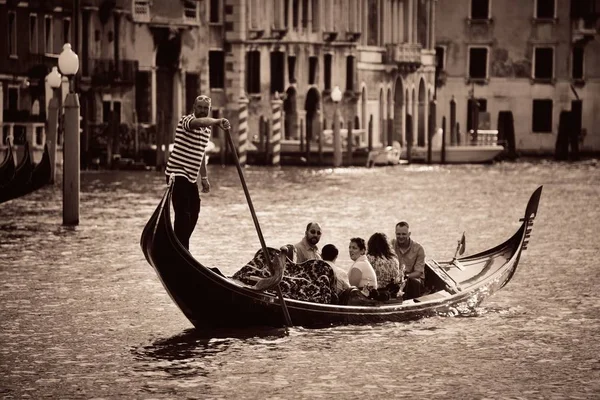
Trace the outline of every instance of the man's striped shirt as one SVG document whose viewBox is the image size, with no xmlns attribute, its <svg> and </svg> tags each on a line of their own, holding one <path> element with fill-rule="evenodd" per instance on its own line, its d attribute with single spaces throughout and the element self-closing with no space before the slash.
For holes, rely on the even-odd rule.
<svg viewBox="0 0 600 400">
<path fill-rule="evenodd" d="M 196 182 L 202 160 L 205 154 L 206 148 L 211 136 L 211 127 L 195 129 L 191 129 L 189 124 L 195 117 L 193 113 L 182 117 L 179 121 L 176 129 L 174 145 L 168 160 L 166 170 L 167 175 L 175 174 L 177 176 L 184 176 L 192 183 Z"/>
</svg>

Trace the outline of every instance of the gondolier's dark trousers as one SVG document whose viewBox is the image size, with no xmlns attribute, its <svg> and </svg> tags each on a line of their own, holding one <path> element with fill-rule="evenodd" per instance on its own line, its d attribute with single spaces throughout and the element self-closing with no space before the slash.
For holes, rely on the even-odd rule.
<svg viewBox="0 0 600 400">
<path fill-rule="evenodd" d="M 177 237 L 184 247 L 189 250 L 189 240 L 195 228 L 199 216 L 201 205 L 201 200 L 199 195 L 198 184 L 190 182 L 184 177 L 176 175 L 172 193 L 172 201 L 175 215 L 174 220 L 174 230 Z"/>
</svg>

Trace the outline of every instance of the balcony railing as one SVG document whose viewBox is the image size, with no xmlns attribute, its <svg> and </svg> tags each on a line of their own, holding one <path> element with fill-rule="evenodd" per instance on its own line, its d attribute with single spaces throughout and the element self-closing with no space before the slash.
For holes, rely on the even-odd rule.
<svg viewBox="0 0 600 400">
<path fill-rule="evenodd" d="M 150 0 L 132 0 L 132 17 L 135 22 L 150 22 L 151 17 L 150 12 Z"/>
<path fill-rule="evenodd" d="M 43 76 L 35 76 L 42 79 L 48 71 L 46 70 L 57 65 L 56 58 L 48 57 L 43 54 L 36 54 L 31 53 L 27 54 L 19 54 L 18 58 L 5 58 L 1 64 L 0 62 L 0 73 L 14 75 L 41 75 L 43 72 Z M 46 68 L 40 69 L 40 73 L 36 73 L 33 69 L 40 66 L 45 66 Z"/>
<path fill-rule="evenodd" d="M 593 39 L 598 32 L 596 18 L 590 18 L 582 18 L 574 19 L 572 23 L 573 35 L 572 33 L 573 42 L 584 39 Z"/>
<path fill-rule="evenodd" d="M 396 64 L 400 65 L 404 64 L 419 65 L 421 64 L 421 44 L 411 44 L 406 43 L 402 44 L 386 44 L 386 64 Z"/>
<path fill-rule="evenodd" d="M 7 145 L 9 139 L 14 146 L 24 145 L 27 140 L 33 149 L 43 149 L 46 140 L 45 123 L 41 122 L 35 122 L 29 123 L 23 122 L 21 123 L 5 122 L 0 124 L 2 135 L 2 140 L 0 143 L 0 149 L 4 149 Z"/>
<path fill-rule="evenodd" d="M 128 60 L 120 60 L 116 63 L 114 60 L 98 59 L 89 59 L 89 68 L 92 84 L 102 86 L 117 84 L 133 85 L 135 82 L 136 71 L 138 70 L 138 61 Z"/>
</svg>

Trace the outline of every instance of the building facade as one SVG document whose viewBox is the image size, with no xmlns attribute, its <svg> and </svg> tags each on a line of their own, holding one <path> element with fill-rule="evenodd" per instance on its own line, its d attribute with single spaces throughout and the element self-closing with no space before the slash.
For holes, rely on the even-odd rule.
<svg viewBox="0 0 600 400">
<path fill-rule="evenodd" d="M 158 148 L 157 165 L 164 165 L 168 144 L 172 142 L 175 124 L 181 115 L 191 111 L 194 98 L 202 92 L 213 98 L 213 117 L 226 116 L 235 124 L 231 132 L 239 134 L 240 108 L 247 109 L 247 128 L 250 141 L 266 131 L 272 124 L 274 102 L 283 101 L 283 137 L 313 140 L 325 129 L 331 129 L 335 106 L 329 94 L 337 85 L 343 93 L 339 108 L 343 126 L 351 125 L 363 144 L 367 141 L 375 148 L 397 141 L 405 145 L 407 120 L 412 118 L 412 142 L 424 145 L 427 139 L 428 105 L 435 91 L 435 0 L 53 0 L 0 0 L 0 23 L 8 33 L 8 40 L 0 41 L 0 74 L 2 106 L 3 145 L 7 136 L 13 136 L 17 145 L 33 138 L 38 128 L 38 144 L 42 146 L 46 107 L 53 92 L 44 81 L 65 43 L 69 41 L 80 58 L 80 71 L 73 84 L 80 96 L 82 120 L 82 155 L 85 165 L 98 157 L 109 163 L 113 153 L 128 154 L 149 147 Z M 64 98 L 70 86 L 66 81 L 59 96 Z"/>
<path fill-rule="evenodd" d="M 437 114 L 437 126 L 441 126 L 441 117 L 450 117 L 450 100 L 456 101 L 456 119 L 463 133 L 472 128 L 471 110 L 468 104 L 470 98 L 477 99 L 481 110 L 487 114 L 490 129 L 497 129 L 500 112 L 513 112 L 516 151 L 527 154 L 553 155 L 557 140 L 561 111 L 574 111 L 581 128 L 580 147 L 581 151 L 600 152 L 600 42 L 598 38 L 598 17 L 600 2 L 596 0 L 536 0 L 514 1 L 472 0 L 438 0 L 437 5 L 439 18 L 436 24 L 436 49 L 438 61 Z"/>
</svg>

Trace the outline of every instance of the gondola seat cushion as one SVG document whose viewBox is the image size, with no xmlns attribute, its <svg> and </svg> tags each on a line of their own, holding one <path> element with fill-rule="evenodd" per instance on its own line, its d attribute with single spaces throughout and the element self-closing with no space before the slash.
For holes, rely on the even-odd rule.
<svg viewBox="0 0 600 400">
<path fill-rule="evenodd" d="M 322 260 L 309 260 L 298 265 L 286 257 L 285 272 L 279 285 L 284 297 L 292 299 L 325 304 L 337 304 L 338 298 L 336 291 L 336 278 L 332 267 Z M 272 275 L 262 249 L 261 248 L 249 262 L 231 277 L 249 285 L 254 285 L 256 282 L 256 278 L 264 278 Z M 269 248 L 269 252 L 272 264 L 276 263 L 279 255 L 279 250 Z M 267 291 L 267 293 L 275 294 L 275 291 Z"/>
</svg>

